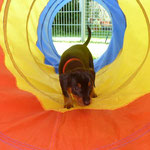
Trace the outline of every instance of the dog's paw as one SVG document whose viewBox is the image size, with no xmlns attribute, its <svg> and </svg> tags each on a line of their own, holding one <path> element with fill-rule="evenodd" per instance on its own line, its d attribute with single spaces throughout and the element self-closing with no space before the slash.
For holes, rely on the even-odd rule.
<svg viewBox="0 0 150 150">
<path fill-rule="evenodd" d="M 92 98 L 96 98 L 97 96 L 98 95 L 94 93 L 92 96 Z"/>
<path fill-rule="evenodd" d="M 65 108 L 69 109 L 73 107 L 73 105 L 71 104 L 68 104 L 64 105 L 64 107 Z"/>
</svg>

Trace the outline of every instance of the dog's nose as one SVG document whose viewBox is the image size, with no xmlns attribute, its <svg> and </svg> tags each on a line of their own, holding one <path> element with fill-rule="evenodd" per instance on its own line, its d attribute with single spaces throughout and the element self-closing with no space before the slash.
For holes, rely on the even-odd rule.
<svg viewBox="0 0 150 150">
<path fill-rule="evenodd" d="M 90 100 L 88 100 L 84 101 L 85 106 L 86 105 L 89 105 L 90 104 Z"/>
</svg>

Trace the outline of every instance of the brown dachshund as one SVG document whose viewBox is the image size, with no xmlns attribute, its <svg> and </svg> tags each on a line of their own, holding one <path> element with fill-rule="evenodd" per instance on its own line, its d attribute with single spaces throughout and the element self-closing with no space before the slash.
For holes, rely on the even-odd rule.
<svg viewBox="0 0 150 150">
<path fill-rule="evenodd" d="M 91 36 L 91 31 L 89 27 L 88 28 L 89 35 L 87 41 L 82 45 L 75 45 L 66 50 L 62 55 L 61 58 L 59 66 L 59 77 L 60 83 L 64 97 L 64 107 L 69 109 L 69 108 L 73 107 L 73 98 L 80 106 L 89 105 L 91 102 L 91 98 L 97 97 L 94 91 L 95 81 L 95 73 L 94 69 L 93 60 L 92 56 L 87 46 L 90 40 Z"/>
</svg>

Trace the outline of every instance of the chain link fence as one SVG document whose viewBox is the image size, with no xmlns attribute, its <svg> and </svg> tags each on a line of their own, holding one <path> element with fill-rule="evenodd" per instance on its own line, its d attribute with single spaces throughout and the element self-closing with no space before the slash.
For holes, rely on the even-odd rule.
<svg viewBox="0 0 150 150">
<path fill-rule="evenodd" d="M 112 35 L 112 23 L 111 18 L 109 14 L 105 8 L 95 1 L 91 0 L 72 0 L 61 8 L 61 9 L 57 14 L 53 22 L 52 29 L 52 33 L 53 41 L 56 42 L 60 42 L 64 41 L 71 42 L 78 42 L 82 41 L 83 43 L 86 39 L 87 34 L 88 35 L 86 27 L 88 25 L 90 26 L 92 33 L 92 38 L 91 42 L 105 43 L 109 43 L 110 39 Z"/>
</svg>

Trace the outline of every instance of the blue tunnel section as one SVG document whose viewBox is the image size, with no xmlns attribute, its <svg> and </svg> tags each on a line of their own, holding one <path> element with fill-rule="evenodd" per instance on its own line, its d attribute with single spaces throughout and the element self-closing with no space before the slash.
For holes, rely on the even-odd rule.
<svg viewBox="0 0 150 150">
<path fill-rule="evenodd" d="M 54 46 L 52 38 L 52 24 L 55 17 L 59 10 L 66 4 L 72 0 L 50 0 L 47 5 L 42 12 L 40 16 L 38 28 L 37 32 L 38 36 L 37 45 L 41 52 L 44 54 L 45 58 L 45 64 L 52 65 L 55 69 L 56 73 L 58 73 L 58 69 L 59 63 L 61 57 L 57 52 L 57 51 Z M 123 45 L 124 35 L 126 27 L 126 22 L 125 17 L 123 13 L 118 4 L 117 0 L 110 0 L 112 1 L 106 0 L 96 0 L 96 2 L 97 2 L 101 5 L 108 11 L 109 15 L 111 15 L 113 27 L 112 36 L 110 43 L 107 50 L 106 51 L 101 57 L 94 60 L 94 64 L 95 70 L 96 72 L 106 65 L 107 65 L 114 61 L 118 54 L 121 49 L 122 49 Z"/>
</svg>

